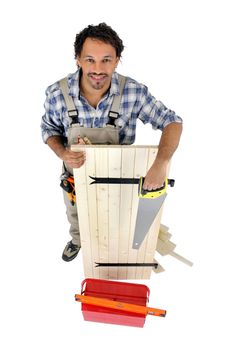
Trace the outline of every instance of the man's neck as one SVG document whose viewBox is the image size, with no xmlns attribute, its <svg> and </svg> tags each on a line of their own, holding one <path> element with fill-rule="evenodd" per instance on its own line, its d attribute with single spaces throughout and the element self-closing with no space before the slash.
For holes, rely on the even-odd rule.
<svg viewBox="0 0 233 350">
<path fill-rule="evenodd" d="M 108 88 L 104 88 L 99 90 L 94 89 L 84 83 L 83 84 L 83 79 L 80 79 L 80 92 L 93 107 L 96 108 L 99 102 L 107 92 L 108 91 L 110 86 Z"/>
</svg>

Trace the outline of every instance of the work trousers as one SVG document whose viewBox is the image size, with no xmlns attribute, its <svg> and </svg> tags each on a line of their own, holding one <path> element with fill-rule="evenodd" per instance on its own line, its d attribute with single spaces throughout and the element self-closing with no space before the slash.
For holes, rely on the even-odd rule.
<svg viewBox="0 0 233 350">
<path fill-rule="evenodd" d="M 77 212 L 77 209 L 76 202 L 73 206 L 71 203 L 67 195 L 67 192 L 63 191 L 64 200 L 66 208 L 66 213 L 68 221 L 70 225 L 70 227 L 69 232 L 72 238 L 72 243 L 79 246 L 80 248 L 81 244 L 80 239 L 79 224 Z"/>
</svg>

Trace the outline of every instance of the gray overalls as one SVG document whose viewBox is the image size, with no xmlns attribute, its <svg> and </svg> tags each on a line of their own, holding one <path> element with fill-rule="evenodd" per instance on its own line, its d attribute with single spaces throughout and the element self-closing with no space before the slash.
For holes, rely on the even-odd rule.
<svg viewBox="0 0 233 350">
<path fill-rule="evenodd" d="M 119 144 L 119 128 L 115 125 L 115 121 L 119 114 L 120 103 L 125 83 L 126 77 L 118 74 L 119 78 L 120 88 L 120 95 L 115 95 L 112 104 L 109 114 L 109 124 L 102 128 L 92 128 L 80 127 L 78 120 L 78 112 L 75 106 L 72 98 L 69 94 L 69 90 L 67 82 L 67 77 L 59 81 L 60 87 L 64 97 L 67 108 L 70 121 L 70 125 L 68 130 L 67 143 L 68 148 L 73 144 L 77 144 L 78 137 L 84 138 L 85 136 L 89 139 L 92 144 Z M 68 220 L 70 224 L 70 229 L 69 231 L 72 238 L 72 243 L 76 245 L 81 246 L 80 239 L 78 219 L 76 204 L 72 205 L 70 201 L 67 196 L 66 192 L 63 189 L 64 200 L 66 207 L 66 212 Z M 69 167 L 65 164 L 65 168 L 63 166 L 63 171 L 66 167 L 66 170 L 73 174 L 73 169 Z M 78 195 L 77 198 L 78 201 Z"/>
</svg>

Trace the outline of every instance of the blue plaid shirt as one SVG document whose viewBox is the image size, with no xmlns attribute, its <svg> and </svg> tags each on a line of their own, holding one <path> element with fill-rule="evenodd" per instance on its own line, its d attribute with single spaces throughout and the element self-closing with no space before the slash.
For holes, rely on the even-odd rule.
<svg viewBox="0 0 233 350">
<path fill-rule="evenodd" d="M 182 119 L 172 111 L 166 108 L 162 102 L 156 100 L 149 92 L 147 87 L 128 77 L 127 77 L 120 106 L 119 115 L 116 124 L 119 128 L 119 132 L 120 144 L 132 144 L 135 139 L 137 117 L 144 123 L 150 123 L 153 129 L 158 129 L 162 130 L 169 124 L 173 122 L 182 123 Z M 115 94 L 120 95 L 118 75 L 115 71 L 113 74 L 110 88 L 106 95 L 100 101 L 96 109 L 90 105 L 84 97 L 80 94 L 79 85 L 80 69 L 73 74 L 69 74 L 68 79 L 69 93 L 73 98 L 74 103 L 78 111 L 78 120 L 81 126 L 88 127 L 104 127 L 109 121 L 108 115 Z M 70 123 L 64 98 L 59 86 L 59 82 L 57 82 L 47 88 L 46 92 L 45 113 L 42 118 L 41 127 L 43 140 L 45 144 L 50 136 L 59 135 L 67 139 L 67 133 Z"/>
</svg>

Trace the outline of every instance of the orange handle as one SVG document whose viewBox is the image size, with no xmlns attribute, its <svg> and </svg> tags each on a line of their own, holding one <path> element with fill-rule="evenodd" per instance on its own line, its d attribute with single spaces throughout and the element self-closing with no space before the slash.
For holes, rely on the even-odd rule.
<svg viewBox="0 0 233 350">
<path fill-rule="evenodd" d="M 74 184 L 74 177 L 68 177 L 67 180 L 68 181 L 73 184 Z"/>
<path fill-rule="evenodd" d="M 114 309 L 127 311 L 131 312 L 145 315 L 149 315 L 165 317 L 166 313 L 166 311 L 164 310 L 153 308 L 148 307 L 134 304 L 126 303 L 122 302 L 114 301 L 108 299 L 93 297 L 76 294 L 75 295 L 75 300 L 83 303 L 92 305 L 110 308 Z"/>
</svg>

